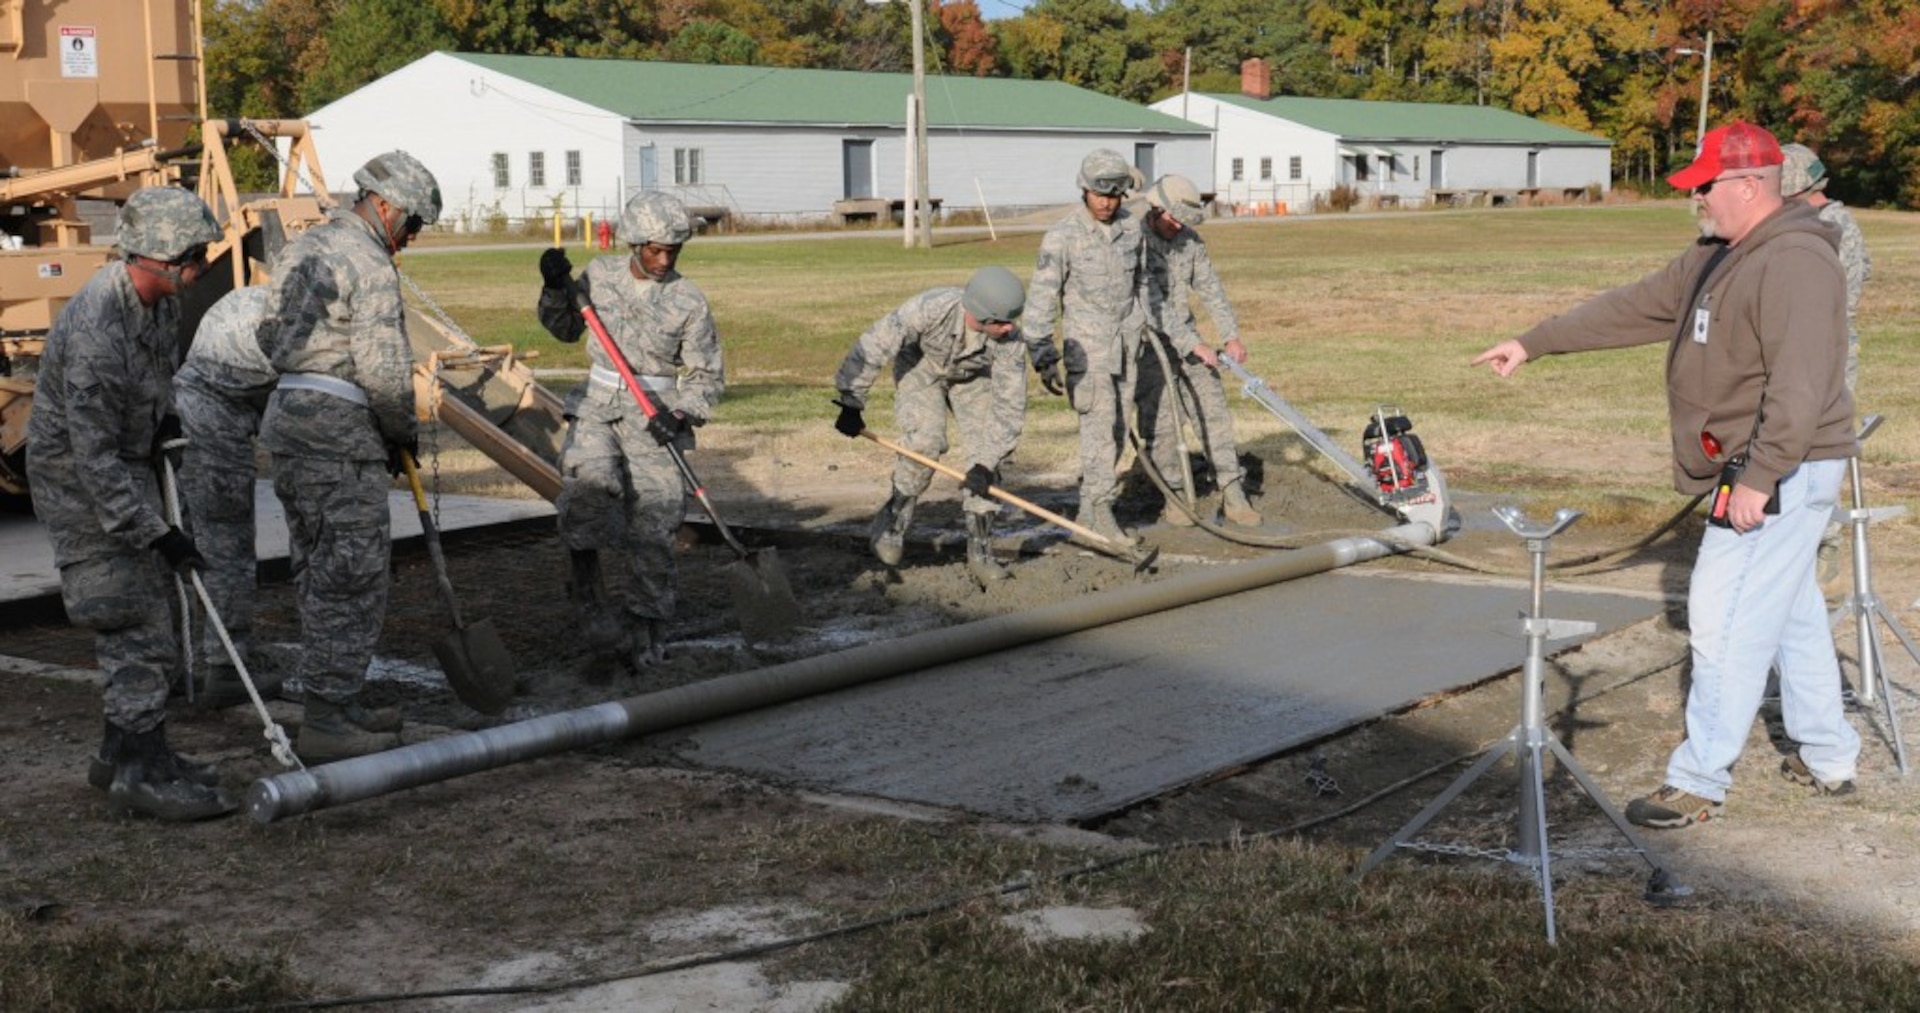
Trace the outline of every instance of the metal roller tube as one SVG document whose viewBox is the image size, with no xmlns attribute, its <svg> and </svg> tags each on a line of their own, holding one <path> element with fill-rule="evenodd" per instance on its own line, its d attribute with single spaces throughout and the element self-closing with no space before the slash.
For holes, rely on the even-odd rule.
<svg viewBox="0 0 1920 1013">
<path fill-rule="evenodd" d="M 1435 544 L 1440 535 L 1428 524 L 1413 522 L 1369 536 L 1348 537 L 1240 563 L 1101 592 L 1033 609 L 722 677 L 695 684 L 425 742 L 258 780 L 248 792 L 247 809 L 256 821 L 264 823 L 593 744 L 644 735 L 800 699 L 962 659 L 979 656 L 1318 573 Z"/>
</svg>

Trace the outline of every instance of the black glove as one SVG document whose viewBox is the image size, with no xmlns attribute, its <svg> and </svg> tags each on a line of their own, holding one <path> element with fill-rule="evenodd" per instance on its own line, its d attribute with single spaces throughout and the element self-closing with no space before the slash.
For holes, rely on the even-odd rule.
<svg viewBox="0 0 1920 1013">
<path fill-rule="evenodd" d="M 833 403 L 840 407 L 840 413 L 834 424 L 835 429 L 847 438 L 857 438 L 865 429 L 863 410 L 846 401 L 837 399 Z"/>
<path fill-rule="evenodd" d="M 572 266 L 564 250 L 556 247 L 547 249 L 542 253 L 539 263 L 539 267 L 545 287 L 555 289 L 564 288 L 571 282 Z"/>
<path fill-rule="evenodd" d="M 177 415 L 170 413 L 162 417 L 157 426 L 150 452 L 150 460 L 157 462 L 162 459 L 163 454 L 177 472 L 181 468 L 183 459 L 183 446 L 166 447 L 167 443 L 184 440 L 182 425 Z"/>
<path fill-rule="evenodd" d="M 994 472 L 983 464 L 975 464 L 970 467 L 961 483 L 963 489 L 975 496 L 985 498 L 989 496 L 989 487 L 993 484 Z"/>
<path fill-rule="evenodd" d="M 663 447 L 674 443 L 690 426 L 684 414 L 677 411 L 658 411 L 648 420 L 647 429 L 650 435 Z"/>
<path fill-rule="evenodd" d="M 190 538 L 177 527 L 170 527 L 167 532 L 150 543 L 149 547 L 159 552 L 173 571 L 180 574 L 206 567 L 206 561 Z"/>
<path fill-rule="evenodd" d="M 419 458 L 418 441 L 417 437 L 402 443 L 388 442 L 387 447 L 387 468 L 391 476 L 399 477 L 405 474 L 405 466 L 402 456 L 403 452 L 417 463 Z"/>
<path fill-rule="evenodd" d="M 1057 362 L 1052 362 L 1044 367 L 1037 367 L 1042 386 L 1048 393 L 1056 396 L 1064 395 L 1066 391 L 1063 379 Z"/>
</svg>

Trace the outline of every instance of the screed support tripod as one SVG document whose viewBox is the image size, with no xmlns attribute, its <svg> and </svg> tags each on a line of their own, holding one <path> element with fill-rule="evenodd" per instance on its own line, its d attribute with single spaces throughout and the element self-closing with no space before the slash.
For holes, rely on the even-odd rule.
<svg viewBox="0 0 1920 1013">
<path fill-rule="evenodd" d="M 1866 705 L 1881 700 L 1901 776 L 1908 775 L 1910 766 L 1881 649 L 1873 623 L 1876 618 L 1892 632 L 1915 662 L 1920 665 L 1920 649 L 1899 622 L 1886 610 L 1872 586 L 1869 529 L 1871 522 L 1897 516 L 1905 510 L 1899 507 L 1874 510 L 1866 508 L 1859 456 L 1849 459 L 1852 508 L 1845 515 L 1852 528 L 1852 569 L 1853 589 L 1844 601 L 1830 613 L 1830 621 L 1836 630 L 1849 616 L 1855 622 L 1858 678 L 1857 698 Z M 1863 443 L 1884 420 L 1881 415 L 1868 415 L 1864 419 L 1857 438 Z"/>
<path fill-rule="evenodd" d="M 1653 870 L 1646 892 L 1647 900 L 1661 903 L 1691 892 L 1676 885 L 1634 830 L 1544 722 L 1543 689 L 1546 642 L 1595 632 L 1594 622 L 1550 619 L 1543 616 L 1545 561 L 1551 539 L 1583 516 L 1577 511 L 1562 508 L 1548 525 L 1532 525 L 1518 508 L 1503 505 L 1492 511 L 1516 534 L 1523 538 L 1531 557 L 1531 608 L 1516 622 L 1498 624 L 1498 631 L 1527 641 L 1519 724 L 1360 865 L 1355 876 L 1364 876 L 1400 847 L 1484 855 L 1532 868 L 1543 898 L 1547 942 L 1557 943 L 1544 787 L 1546 759 L 1550 751 Z M 1422 846 L 1410 839 L 1503 757 L 1513 755 L 1518 769 L 1519 850 L 1491 853 L 1467 848 Z"/>
</svg>

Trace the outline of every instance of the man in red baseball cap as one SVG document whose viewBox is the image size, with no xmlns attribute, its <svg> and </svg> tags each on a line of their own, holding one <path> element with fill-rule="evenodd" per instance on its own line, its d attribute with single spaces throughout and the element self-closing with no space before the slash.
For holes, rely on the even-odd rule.
<svg viewBox="0 0 1920 1013">
<path fill-rule="evenodd" d="M 1861 740 L 1845 718 L 1840 671 L 1815 570 L 1816 549 L 1837 497 L 1846 460 L 1855 453 L 1852 398 L 1844 381 L 1847 336 L 1845 279 L 1836 250 L 1838 238 L 1803 201 L 1782 201 L 1780 145 L 1769 132 L 1739 121 L 1709 132 L 1694 162 L 1668 179 L 1677 188 L 1691 190 L 1703 237 L 1663 269 L 1607 292 L 1474 358 L 1504 378 L 1538 355 L 1665 342 L 1674 485 L 1683 494 L 1716 493 L 1689 583 L 1688 616 L 1692 661 L 1684 740 L 1669 757 L 1663 785 L 1627 806 L 1626 818 L 1642 826 L 1675 828 L 1706 820 L 1720 810 L 1764 694 L 1770 666 L 1778 663 L 1785 730 L 1799 747 L 1782 761 L 1781 776 L 1822 796 L 1851 794 Z"/>
</svg>

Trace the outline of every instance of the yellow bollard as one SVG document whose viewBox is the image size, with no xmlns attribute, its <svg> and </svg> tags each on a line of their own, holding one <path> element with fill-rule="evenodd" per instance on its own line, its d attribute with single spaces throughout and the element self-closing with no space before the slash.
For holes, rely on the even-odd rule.
<svg viewBox="0 0 1920 1013">
<path fill-rule="evenodd" d="M 590 250 L 593 245 L 593 216 L 591 212 L 586 212 L 581 219 L 582 225 L 581 232 L 583 247 Z"/>
<path fill-rule="evenodd" d="M 552 221 L 552 246 L 559 249 L 562 245 L 562 238 L 561 213 L 557 210 L 554 211 Z"/>
</svg>

